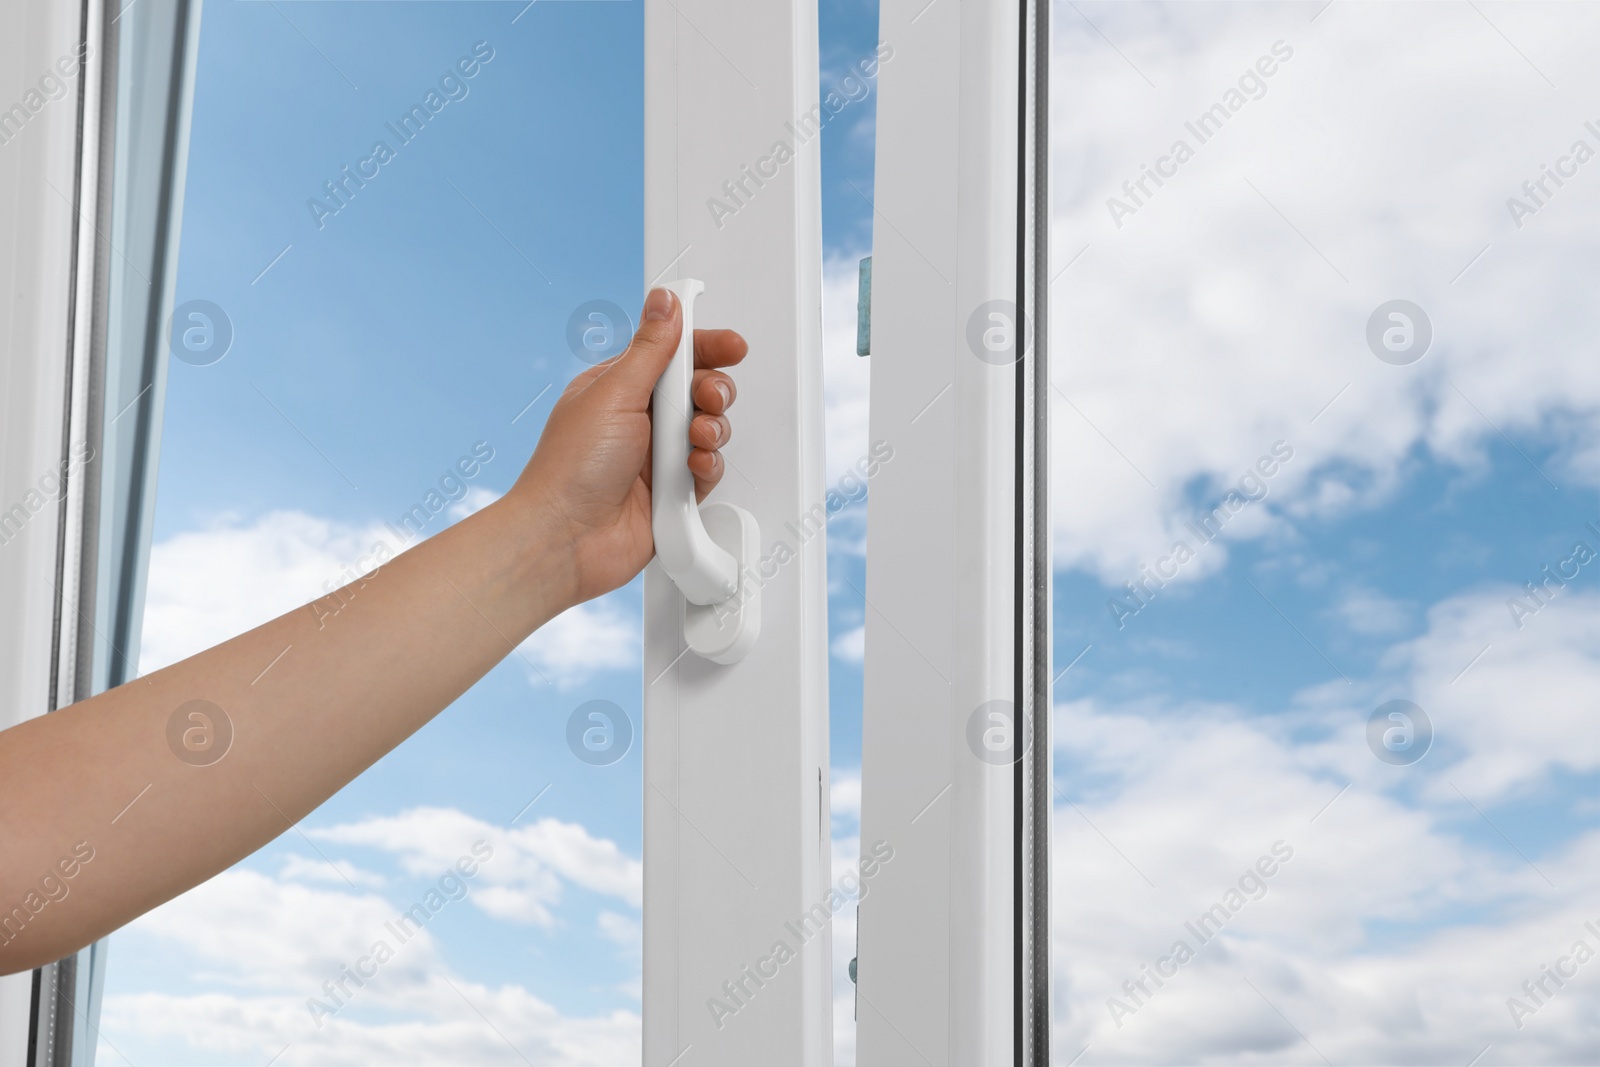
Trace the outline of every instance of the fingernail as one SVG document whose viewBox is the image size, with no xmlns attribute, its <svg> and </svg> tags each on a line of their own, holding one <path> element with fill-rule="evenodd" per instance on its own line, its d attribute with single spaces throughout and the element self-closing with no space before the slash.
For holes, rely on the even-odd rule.
<svg viewBox="0 0 1600 1067">
<path fill-rule="evenodd" d="M 732 392 L 730 386 L 725 382 L 718 381 L 714 383 L 714 387 L 721 397 L 724 410 L 731 404 L 732 398 Z"/>
<path fill-rule="evenodd" d="M 670 291 L 658 286 L 650 291 L 644 304 L 641 316 L 641 321 L 662 320 L 669 320 L 673 317 L 674 309 L 674 297 Z"/>
</svg>

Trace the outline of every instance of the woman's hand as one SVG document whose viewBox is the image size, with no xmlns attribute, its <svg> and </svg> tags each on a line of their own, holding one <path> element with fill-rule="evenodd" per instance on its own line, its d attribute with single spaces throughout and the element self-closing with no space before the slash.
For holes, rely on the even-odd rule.
<svg viewBox="0 0 1600 1067">
<path fill-rule="evenodd" d="M 681 333 L 681 308 L 674 294 L 659 287 L 648 294 L 637 330 L 626 352 L 575 377 L 552 410 L 536 450 L 509 496 L 522 500 L 540 520 L 541 536 L 529 542 L 532 551 L 569 554 L 571 582 L 564 598 L 570 605 L 586 601 L 626 584 L 648 563 L 654 554 L 651 521 L 651 398 L 654 387 L 675 352 Z M 715 368 L 736 365 L 749 350 L 741 335 L 729 330 L 696 330 L 694 342 L 695 366 L 691 394 L 696 409 L 691 421 L 689 465 L 701 500 L 718 484 L 725 470 L 719 450 L 732 436 L 726 412 L 737 394 L 731 377 Z"/>
</svg>

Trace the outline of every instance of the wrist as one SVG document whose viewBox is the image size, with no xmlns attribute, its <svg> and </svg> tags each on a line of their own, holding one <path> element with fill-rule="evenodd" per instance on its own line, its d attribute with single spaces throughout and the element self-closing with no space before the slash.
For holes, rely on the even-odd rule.
<svg viewBox="0 0 1600 1067">
<path fill-rule="evenodd" d="M 494 529 L 497 542 L 505 546 L 503 561 L 508 596 L 530 612 L 528 632 L 578 603 L 578 580 L 574 544 L 563 520 L 534 496 L 517 487 L 480 513 Z"/>
</svg>

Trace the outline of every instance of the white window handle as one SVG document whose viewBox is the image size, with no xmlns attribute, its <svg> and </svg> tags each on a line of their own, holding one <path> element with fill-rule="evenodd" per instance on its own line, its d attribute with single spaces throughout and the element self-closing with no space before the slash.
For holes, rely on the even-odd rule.
<svg viewBox="0 0 1600 1067">
<path fill-rule="evenodd" d="M 686 463 L 690 452 L 688 433 L 694 407 L 691 392 L 693 376 L 694 301 L 705 285 L 696 279 L 682 279 L 665 285 L 677 296 L 682 310 L 682 332 L 677 351 L 654 388 L 652 407 L 652 529 L 657 559 L 684 597 L 684 634 L 690 649 L 715 663 L 730 664 L 742 659 L 755 644 L 760 624 L 760 587 L 754 573 L 759 551 L 759 526 L 753 514 L 730 503 L 697 504 L 693 476 Z"/>
</svg>

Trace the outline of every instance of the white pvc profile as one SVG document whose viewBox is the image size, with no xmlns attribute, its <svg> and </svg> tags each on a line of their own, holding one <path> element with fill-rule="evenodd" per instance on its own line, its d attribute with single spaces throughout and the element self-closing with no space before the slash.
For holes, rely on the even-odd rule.
<svg viewBox="0 0 1600 1067">
<path fill-rule="evenodd" d="M 11 255 L 0 264 L 6 299 L 0 398 L 0 729 L 71 703 L 131 678 L 136 659 L 165 373 L 164 328 L 172 299 L 200 0 L 150 0 L 135 10 L 68 0 L 23 0 L 0 11 L 1 70 L 21 76 L 16 87 L 0 82 L 0 101 L 19 101 L 0 115 L 0 243 Z M 89 1067 L 97 1044 L 98 1003 L 106 959 L 104 942 L 29 973 L 0 979 L 0 1067 Z"/>
<path fill-rule="evenodd" d="M 873 483 L 868 548 L 861 842 L 892 845 L 896 859 L 879 873 L 859 913 L 857 1057 L 863 1067 L 909 1064 L 1041 1067 L 1048 1062 L 1048 550 L 1042 538 L 1042 333 L 1037 318 L 1043 242 L 1035 241 L 1040 196 L 1037 65 L 1046 2 L 983 0 L 929 5 L 923 0 L 883 0 L 880 33 L 897 57 L 880 78 L 871 321 L 871 438 L 892 443 L 897 459 Z"/>
<path fill-rule="evenodd" d="M 647 1067 L 818 1067 L 831 1061 L 827 672 L 822 432 L 818 138 L 796 135 L 818 100 L 816 0 L 645 0 L 645 285 L 695 277 L 706 283 L 695 309 L 700 325 L 738 329 L 750 343 L 750 357 L 732 372 L 739 389 L 724 478 L 710 498 L 747 509 L 761 530 L 759 558 L 743 578 L 760 586 L 760 638 L 736 664 L 717 664 L 686 650 L 683 594 L 654 562 L 645 572 L 643 708 L 644 802 L 643 1064 Z"/>
<path fill-rule="evenodd" d="M 0 8 L 0 250 L 0 294 L 5 302 L 0 317 L 0 729 L 47 712 L 55 700 L 57 652 L 71 626 L 60 619 L 61 606 L 75 604 L 74 569 L 63 567 L 64 554 L 77 554 L 82 478 L 63 476 L 73 442 L 83 441 L 84 377 L 73 375 L 75 350 L 84 346 L 81 262 L 89 258 L 91 228 L 81 218 L 94 213 L 94 188 L 80 184 L 81 166 L 93 166 L 93 143 L 80 158 L 80 123 L 91 132 L 98 127 L 98 62 L 82 62 L 85 14 L 94 23 L 99 13 L 57 0 L 13 0 Z M 25 1067 L 34 1023 L 34 972 L 0 977 L 0 1067 Z"/>
</svg>

